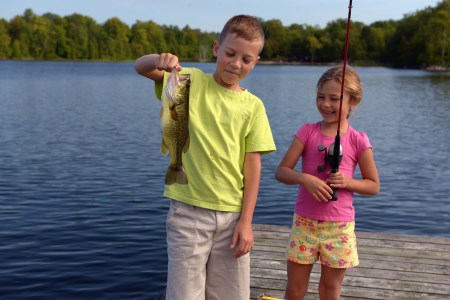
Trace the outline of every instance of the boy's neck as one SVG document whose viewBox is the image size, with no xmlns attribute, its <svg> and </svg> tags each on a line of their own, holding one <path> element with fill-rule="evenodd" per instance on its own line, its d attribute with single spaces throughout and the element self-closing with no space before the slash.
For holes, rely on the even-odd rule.
<svg viewBox="0 0 450 300">
<path fill-rule="evenodd" d="M 229 85 L 222 81 L 221 81 L 219 76 L 215 73 L 213 74 L 213 78 L 216 83 L 224 88 L 228 89 L 233 91 L 240 92 L 244 91 L 244 89 L 240 87 L 239 83 L 237 84 Z"/>
</svg>

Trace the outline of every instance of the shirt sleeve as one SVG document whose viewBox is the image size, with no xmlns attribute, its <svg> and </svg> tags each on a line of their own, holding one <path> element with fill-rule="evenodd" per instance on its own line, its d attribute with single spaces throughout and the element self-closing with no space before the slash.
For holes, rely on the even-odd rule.
<svg viewBox="0 0 450 300">
<path fill-rule="evenodd" d="M 262 155 L 267 154 L 276 150 L 276 148 L 272 133 L 267 115 L 265 109 L 262 104 L 258 111 L 254 122 L 251 130 L 246 138 L 246 152 L 260 152 Z"/>
<path fill-rule="evenodd" d="M 368 137 L 366 133 L 364 132 L 359 132 L 357 136 L 357 141 L 358 139 L 357 145 L 357 149 L 356 154 L 357 160 L 359 160 L 362 154 L 366 149 L 371 148 L 372 148 L 372 146 Z"/>
<path fill-rule="evenodd" d="M 310 135 L 311 129 L 312 128 L 311 124 L 307 123 L 305 123 L 298 129 L 295 135 L 304 146 L 307 145 L 307 141 Z"/>
</svg>

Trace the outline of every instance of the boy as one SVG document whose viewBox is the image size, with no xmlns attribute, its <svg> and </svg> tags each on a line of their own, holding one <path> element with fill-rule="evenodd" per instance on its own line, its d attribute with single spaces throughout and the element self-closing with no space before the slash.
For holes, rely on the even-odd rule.
<svg viewBox="0 0 450 300">
<path fill-rule="evenodd" d="M 172 200 L 167 219 L 168 271 L 166 299 L 174 300 L 227 299 L 250 299 L 250 260 L 249 253 L 253 246 L 252 220 L 258 194 L 261 166 L 260 155 L 276 150 L 265 109 L 261 100 L 240 86 L 240 81 L 246 77 L 257 63 L 264 44 L 264 33 L 259 22 L 251 16 L 241 15 L 231 18 L 225 25 L 218 40 L 213 43 L 213 54 L 217 58 L 215 74 L 207 74 L 196 68 L 181 68 L 177 56 L 169 53 L 145 55 L 136 61 L 135 68 L 139 74 L 154 80 L 157 97 L 161 99 L 161 94 L 170 72 L 175 68 L 183 74 L 190 74 L 189 117 L 189 150 L 183 154 L 183 164 L 190 183 L 165 185 L 164 195 Z"/>
</svg>

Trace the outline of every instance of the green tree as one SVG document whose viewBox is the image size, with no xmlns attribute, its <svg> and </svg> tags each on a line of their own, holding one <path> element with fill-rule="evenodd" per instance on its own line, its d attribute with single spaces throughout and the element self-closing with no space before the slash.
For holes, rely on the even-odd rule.
<svg viewBox="0 0 450 300">
<path fill-rule="evenodd" d="M 9 35 L 8 30 L 9 25 L 7 21 L 3 19 L 0 19 L 0 59 L 7 59 L 11 57 L 11 48 L 10 43 L 11 45 L 11 39 Z"/>
<path fill-rule="evenodd" d="M 288 54 L 290 50 L 288 36 L 286 27 L 283 26 L 280 20 L 274 19 L 266 22 L 263 26 L 266 30 L 266 37 L 265 46 L 262 52 L 265 58 L 272 60 L 283 61 L 288 60 Z"/>
<path fill-rule="evenodd" d="M 117 18 L 112 18 L 107 20 L 103 26 L 103 29 L 106 34 L 106 49 L 107 53 L 105 58 L 112 60 L 124 60 L 130 57 L 131 52 L 129 42 L 131 33 L 129 26 Z"/>
<path fill-rule="evenodd" d="M 350 25 L 349 43 L 348 50 L 348 57 L 350 61 L 358 61 L 365 60 L 367 56 L 366 46 L 362 37 L 362 33 L 364 26 L 364 24 L 360 22 L 351 22 Z M 341 54 L 342 60 L 345 55 Z"/>
<path fill-rule="evenodd" d="M 30 54 L 29 45 L 30 45 L 29 41 L 29 37 L 31 34 L 31 30 L 25 19 L 21 16 L 16 16 L 10 21 L 9 28 L 9 32 L 11 40 L 11 47 L 12 55 L 11 53 L 12 58 L 17 59 L 33 59 L 32 55 Z"/>
<path fill-rule="evenodd" d="M 151 46 L 155 48 L 155 53 L 168 52 L 169 47 L 168 46 L 165 39 L 164 29 L 153 21 L 151 21 L 147 23 L 147 38 Z"/>
<path fill-rule="evenodd" d="M 183 33 L 182 32 L 178 26 L 163 26 L 162 28 L 164 32 L 164 35 L 165 43 L 167 46 L 167 52 L 174 53 L 178 53 L 182 54 L 178 51 L 182 50 L 182 46 L 181 45 L 183 37 Z"/>
<path fill-rule="evenodd" d="M 48 19 L 35 15 L 31 9 L 27 9 L 24 13 L 23 17 L 17 17 L 12 21 L 11 32 L 14 37 L 13 40 L 13 52 L 23 58 L 29 58 L 46 59 L 53 58 L 52 51 L 53 53 L 52 40 L 49 33 L 50 23 Z"/>
<path fill-rule="evenodd" d="M 307 41 L 307 48 L 310 54 L 310 62 L 313 63 L 314 61 L 314 54 L 323 47 L 322 46 L 322 45 L 318 39 L 313 35 L 308 35 L 306 39 Z"/>
<path fill-rule="evenodd" d="M 67 24 L 67 20 L 54 14 L 47 13 L 42 16 L 47 19 L 48 19 L 51 24 L 50 27 L 50 38 L 53 42 L 53 48 L 54 46 L 53 52 L 56 58 L 60 59 L 64 59 L 68 58 L 69 48 L 67 38 L 66 29 Z"/>
<path fill-rule="evenodd" d="M 199 43 L 198 38 L 199 34 L 197 33 L 200 31 L 191 29 L 189 26 L 185 26 L 181 31 L 181 36 L 177 45 L 177 51 L 173 53 L 179 53 L 180 56 L 187 60 L 198 60 L 198 47 Z"/>
<path fill-rule="evenodd" d="M 130 49 L 132 57 L 137 57 L 141 56 L 145 54 L 154 53 L 157 49 L 151 45 L 147 37 L 147 24 L 141 21 L 137 21 L 131 28 L 130 39 Z"/>
<path fill-rule="evenodd" d="M 47 60 L 56 58 L 55 46 L 55 42 L 56 42 L 52 33 L 52 22 L 48 18 L 37 16 L 33 16 L 32 19 L 28 20 L 31 28 L 31 36 L 29 40 L 30 46 L 30 53 L 34 58 Z"/>
<path fill-rule="evenodd" d="M 381 21 L 373 23 L 369 26 L 365 26 L 362 30 L 361 35 L 361 39 L 366 47 L 366 59 L 375 62 L 379 62 L 386 63 L 386 48 L 396 29 L 398 22 L 392 21 Z"/>
<path fill-rule="evenodd" d="M 76 13 L 69 16 L 65 17 L 67 21 L 65 29 L 67 37 L 67 43 L 69 51 L 68 54 L 68 59 L 74 60 L 83 59 L 89 59 L 88 35 L 88 31 L 87 24 L 88 20 L 94 21 L 94 20 Z"/>
<path fill-rule="evenodd" d="M 109 59 L 108 41 L 108 38 L 106 33 L 101 25 L 96 23 L 94 20 L 87 20 L 86 27 L 87 25 L 88 39 L 88 58 L 91 59 L 100 60 Z"/>
<path fill-rule="evenodd" d="M 310 33 L 315 34 L 318 30 L 314 27 L 309 26 L 305 25 L 293 24 L 287 28 L 288 34 L 288 40 L 289 45 L 287 55 L 290 61 L 310 61 L 307 45 L 305 41 L 306 36 Z"/>
<path fill-rule="evenodd" d="M 432 12 L 432 16 L 424 29 L 424 34 L 426 38 L 425 46 L 425 50 L 419 57 L 420 62 L 427 66 L 434 66 L 432 65 L 447 67 L 449 62 L 448 55 L 449 57 L 450 33 L 450 1 L 442 1 Z"/>
<path fill-rule="evenodd" d="M 347 26 L 347 20 L 342 19 L 338 19 L 327 24 L 322 33 L 320 40 L 323 46 L 322 49 L 318 55 L 319 59 L 324 62 L 334 62 L 342 60 L 345 47 L 346 30 Z"/>
</svg>

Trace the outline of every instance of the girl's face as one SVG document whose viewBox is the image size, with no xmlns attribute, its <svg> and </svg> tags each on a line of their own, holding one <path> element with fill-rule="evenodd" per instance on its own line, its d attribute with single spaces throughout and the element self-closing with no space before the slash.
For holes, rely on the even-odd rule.
<svg viewBox="0 0 450 300">
<path fill-rule="evenodd" d="M 230 90 L 241 91 L 239 82 L 247 76 L 259 60 L 259 52 L 261 48 L 261 41 L 248 41 L 242 38 L 236 36 L 236 34 L 228 34 L 224 41 L 220 44 L 216 41 L 213 47 L 213 52 L 217 59 L 216 70 L 214 74 L 214 78 L 218 84 Z"/>
<path fill-rule="evenodd" d="M 349 114 L 351 107 L 349 104 L 350 98 L 349 94 L 344 90 L 343 98 L 341 115 L 339 116 L 340 101 L 340 96 L 341 84 L 334 80 L 328 80 L 323 83 L 319 88 L 317 92 L 316 104 L 319 112 L 323 116 L 323 121 L 326 125 L 330 125 L 338 122 L 340 117 L 342 123 L 347 124 L 347 115 Z"/>
</svg>

